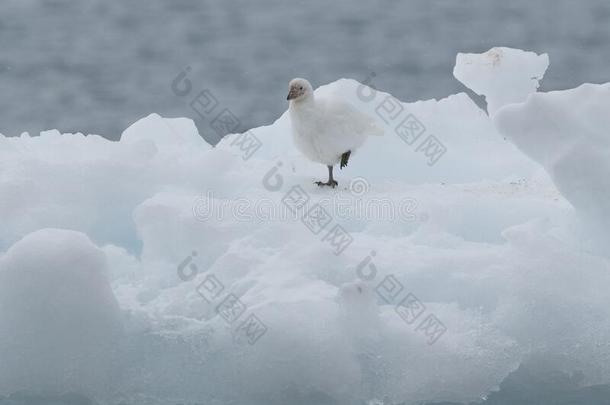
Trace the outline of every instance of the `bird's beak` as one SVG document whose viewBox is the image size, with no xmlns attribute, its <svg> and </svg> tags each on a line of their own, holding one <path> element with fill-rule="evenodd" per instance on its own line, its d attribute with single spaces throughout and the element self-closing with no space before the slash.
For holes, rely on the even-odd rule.
<svg viewBox="0 0 610 405">
<path fill-rule="evenodd" d="M 297 91 L 294 89 L 290 89 L 290 90 L 287 96 L 287 100 L 291 100 L 297 97 Z"/>
</svg>

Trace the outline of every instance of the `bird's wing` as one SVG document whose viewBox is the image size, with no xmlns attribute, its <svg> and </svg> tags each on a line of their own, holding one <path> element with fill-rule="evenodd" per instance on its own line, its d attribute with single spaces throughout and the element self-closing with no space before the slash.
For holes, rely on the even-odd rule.
<svg viewBox="0 0 610 405">
<path fill-rule="evenodd" d="M 372 117 L 360 111 L 344 100 L 333 98 L 323 100 L 325 104 L 324 109 L 327 122 L 332 123 L 334 133 L 342 133 L 356 135 L 373 135 L 380 136 L 384 134 L 384 130 L 378 125 Z"/>
</svg>

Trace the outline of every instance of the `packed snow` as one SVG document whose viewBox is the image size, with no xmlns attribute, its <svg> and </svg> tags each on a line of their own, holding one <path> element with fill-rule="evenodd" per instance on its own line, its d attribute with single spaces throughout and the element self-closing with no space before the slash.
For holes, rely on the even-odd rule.
<svg viewBox="0 0 610 405">
<path fill-rule="evenodd" d="M 481 55 L 458 56 L 454 75 L 488 100 L 489 116 L 463 92 L 443 99 L 404 103 L 383 92 L 346 78 L 319 88 L 315 94 L 341 96 L 386 129 L 383 137 L 371 137 L 346 169 L 337 173 L 338 189 L 319 189 L 314 183 L 327 169 L 302 157 L 292 144 L 288 112 L 271 125 L 228 136 L 214 149 L 201 138 L 191 120 L 150 115 L 130 126 L 116 143 L 97 136 L 46 131 L 38 136 L 0 137 L 0 253 L 0 396 L 24 391 L 58 396 L 73 391 L 109 404 L 302 404 L 415 403 L 423 401 L 475 401 L 496 390 L 507 376 L 532 359 L 561 356 L 564 371 L 581 375 L 580 386 L 610 383 L 610 299 L 605 288 L 610 282 L 610 261 L 603 247 L 608 200 L 610 87 L 602 84 L 545 94 L 536 92 L 549 58 L 501 47 Z"/>
</svg>

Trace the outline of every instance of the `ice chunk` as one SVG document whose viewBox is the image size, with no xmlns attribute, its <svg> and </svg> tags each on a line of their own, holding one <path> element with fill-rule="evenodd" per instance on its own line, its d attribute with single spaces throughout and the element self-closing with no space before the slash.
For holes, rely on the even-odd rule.
<svg viewBox="0 0 610 405">
<path fill-rule="evenodd" d="M 580 212 L 596 222 L 608 224 L 607 210 L 610 205 L 610 136 L 608 132 L 610 125 L 610 84 L 599 85 L 585 84 L 575 89 L 545 93 L 532 94 L 524 103 L 507 106 L 498 111 L 494 121 L 499 131 L 512 140 L 522 151 L 545 167 L 560 191 Z"/>
<path fill-rule="evenodd" d="M 69 392 L 96 393 L 112 380 L 113 356 L 118 348 L 121 326 L 118 306 L 107 279 L 105 256 L 84 234 L 72 231 L 49 229 L 43 229 L 27 236 L 13 246 L 0 261 L 0 360 L 0 392 L 10 393 L 22 390 L 30 392 L 60 393 Z"/>
<path fill-rule="evenodd" d="M 507 104 L 521 102 L 525 100 L 529 94 L 536 92 L 543 77 L 549 65 L 549 58 L 547 54 L 538 55 L 533 52 L 528 52 L 521 50 L 503 47 L 495 47 L 482 54 L 470 54 L 458 53 L 453 74 L 459 81 L 479 95 L 485 96 L 489 115 L 493 116 L 499 108 Z"/>
<path fill-rule="evenodd" d="M 121 142 L 126 143 L 132 143 L 145 140 L 154 142 L 157 146 L 162 145 L 167 146 L 181 146 L 190 144 L 196 146 L 201 146 L 208 143 L 199 135 L 193 121 L 187 118 L 164 118 L 157 114 L 150 114 L 150 115 L 137 121 L 124 131 L 121 136 Z"/>
</svg>

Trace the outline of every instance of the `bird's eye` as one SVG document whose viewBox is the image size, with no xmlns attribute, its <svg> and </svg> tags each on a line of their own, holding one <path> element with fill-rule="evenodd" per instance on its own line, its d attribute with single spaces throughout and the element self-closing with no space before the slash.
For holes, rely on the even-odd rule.
<svg viewBox="0 0 610 405">
<path fill-rule="evenodd" d="M 303 87 L 301 85 L 299 89 L 302 90 L 303 90 Z"/>
</svg>

